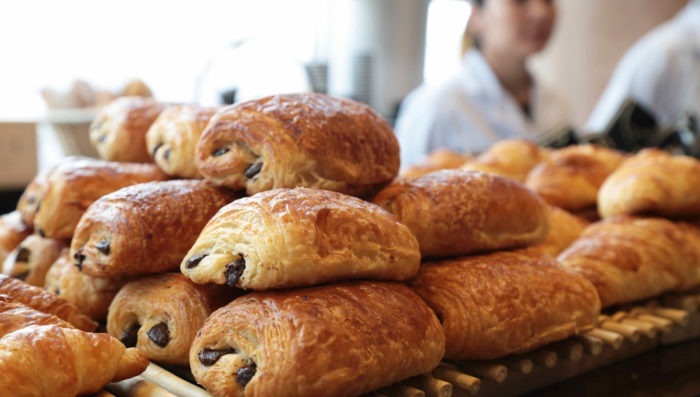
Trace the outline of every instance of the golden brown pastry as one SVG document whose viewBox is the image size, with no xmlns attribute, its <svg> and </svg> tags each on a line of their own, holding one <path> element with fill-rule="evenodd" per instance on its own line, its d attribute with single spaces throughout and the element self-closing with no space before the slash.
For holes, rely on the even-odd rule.
<svg viewBox="0 0 700 397">
<path fill-rule="evenodd" d="M 151 98 L 136 96 L 125 96 L 118 98 L 101 108 L 90 127 L 90 140 L 102 159 L 110 161 L 141 163 L 147 163 L 152 161 L 146 146 L 146 134 L 149 128 L 158 116 L 169 104 L 158 102 Z"/>
<path fill-rule="evenodd" d="M 153 123 L 146 134 L 146 142 L 148 151 L 158 166 L 168 175 L 185 178 L 203 178 L 195 166 L 195 151 L 197 143 L 204 129 L 209 121 L 219 108 L 212 107 L 202 107 L 194 105 L 180 105 L 166 108 Z"/>
<path fill-rule="evenodd" d="M 136 347 L 151 360 L 168 364 L 188 366 L 189 362 L 189 349 L 197 333 L 204 322 L 213 311 L 229 302 L 235 297 L 230 289 L 215 285 L 197 285 L 179 273 L 169 273 L 141 278 L 130 282 L 121 289 L 111 304 L 107 321 L 107 333 L 121 340 L 127 347 Z"/>
<path fill-rule="evenodd" d="M 547 208 L 542 200 L 523 185 L 511 179 L 492 174 L 469 170 L 459 169 L 437 171 L 412 181 L 397 181 L 382 190 L 373 201 L 393 214 L 410 229 L 419 241 L 421 253 L 424 257 L 444 257 L 462 255 L 475 252 L 522 246 L 538 243 L 545 239 L 548 229 Z"/>
<path fill-rule="evenodd" d="M 157 273 L 177 269 L 181 261 L 211 217 L 222 207 L 236 197 L 229 192 L 212 186 L 202 180 L 174 180 L 170 181 L 145 183 L 125 188 L 102 197 L 93 203 L 80 220 L 71 243 L 71 256 L 80 270 L 86 274 L 95 277 L 113 277 Z"/>
<path fill-rule="evenodd" d="M 564 267 L 590 280 L 596 288 L 604 307 L 631 302 L 655 296 L 667 291 L 688 289 L 700 283 L 700 231 L 695 231 L 661 218 L 638 218 L 616 217 L 590 225 L 584 231 L 579 239 L 557 257 Z"/>
<path fill-rule="evenodd" d="M 526 185 L 537 193 L 549 204 L 571 211 L 576 211 L 596 206 L 598 190 L 607 177 L 627 158 L 624 153 L 615 150 L 593 145 L 579 145 L 564 148 L 552 152 L 548 159 L 536 166 L 527 176 Z"/>
<path fill-rule="evenodd" d="M 28 226 L 22 221 L 20 213 L 18 211 L 14 211 L 0 216 L 0 263 L 4 262 L 6 257 L 18 246 L 23 239 L 30 235 L 32 228 Z"/>
<path fill-rule="evenodd" d="M 338 280 L 355 279 L 405 280 L 415 275 L 420 265 L 420 254 L 417 241 L 406 226 L 400 223 L 390 214 L 374 204 L 336 192 L 303 188 L 268 191 L 235 201 L 223 208 L 212 218 L 182 261 L 180 268 L 182 273 L 197 283 L 213 283 L 257 290 L 315 285 Z"/>
<path fill-rule="evenodd" d="M 520 182 L 524 182 L 528 174 L 534 167 L 548 156 L 548 149 L 541 148 L 529 141 L 522 139 L 510 139 L 498 142 L 477 157 L 464 163 L 460 168 L 492 173 L 514 179 Z"/>
<path fill-rule="evenodd" d="M 83 273 L 74 265 L 67 248 L 62 251 L 60 256 L 51 266 L 46 276 L 44 288 L 48 291 L 60 296 L 67 301 L 75 306 L 85 315 L 96 321 L 104 321 L 107 317 L 108 309 L 110 304 L 122 286 L 131 279 L 126 277 L 106 278 L 97 278 L 89 276 Z"/>
<path fill-rule="evenodd" d="M 556 257 L 558 255 L 576 241 L 589 222 L 582 218 L 576 216 L 562 209 L 550 205 L 548 213 L 549 225 L 549 231 L 546 239 L 542 242 L 531 247 L 532 249 L 536 249 L 543 253 L 551 255 Z"/>
<path fill-rule="evenodd" d="M 456 152 L 445 148 L 437 149 L 428 154 L 426 158 L 420 163 L 400 170 L 400 177 L 407 179 L 415 179 L 435 171 L 443 169 L 451 169 L 458 168 L 472 158 L 469 155 Z"/>
<path fill-rule="evenodd" d="M 75 306 L 64 299 L 41 288 L 30 285 L 20 280 L 9 277 L 10 276 L 0 275 L 0 294 L 8 295 L 17 301 L 33 308 L 39 311 L 52 314 L 72 324 L 79 329 L 87 331 L 93 331 L 97 328 L 98 324 L 81 313 Z"/>
<path fill-rule="evenodd" d="M 168 178 L 155 164 L 119 163 L 90 159 L 85 159 L 61 164 L 49 175 L 45 194 L 34 220 L 35 228 L 39 234 L 48 237 L 70 239 L 80 218 L 89 205 L 102 196 L 126 186 L 150 181 L 163 180 Z"/>
<path fill-rule="evenodd" d="M 31 325 L 3 336 L 0 340 L 0 393 L 4 396 L 43 396 L 70 397 L 96 392 L 108 383 L 135 376 L 144 371 L 148 363 L 139 352 L 134 349 L 127 350 L 118 340 L 106 334 L 89 333 L 77 329 L 65 328 L 55 325 Z"/>
<path fill-rule="evenodd" d="M 399 168 L 399 145 L 390 125 L 367 105 L 347 99 L 336 98 L 314 93 L 304 93 L 273 96 L 237 104 L 223 109 L 214 116 L 203 133 L 197 146 L 196 164 L 203 176 L 216 184 L 237 189 L 245 189 L 249 195 L 274 188 L 290 188 L 299 186 L 331 190 L 358 196 L 370 196 L 397 176 Z"/>
<path fill-rule="evenodd" d="M 543 345 L 571 336 L 594 326 L 600 313 L 600 303 L 594 287 L 586 279 L 567 272 L 558 265 L 553 257 L 527 249 L 518 251 L 502 251 L 486 255 L 465 257 L 435 262 L 425 262 L 421 267 L 419 275 L 408 283 L 434 311 L 440 319 L 446 334 L 446 359 L 491 359 L 531 350 Z"/>
<path fill-rule="evenodd" d="M 71 324 L 54 315 L 41 312 L 23 304 L 9 296 L 4 294 L 0 294 L 0 337 L 17 330 L 32 325 L 48 325 L 53 324 L 65 328 L 75 328 Z"/>
<path fill-rule="evenodd" d="M 292 397 L 315 396 L 355 396 L 415 375 L 427 373 L 436 367 L 444 354 L 444 334 L 435 315 L 416 294 L 402 284 L 370 282 L 357 282 L 294 290 L 257 292 L 241 297 L 210 315 L 190 349 L 190 365 L 196 380 L 215 396 L 285 396 Z"/>
<path fill-rule="evenodd" d="M 45 238 L 38 235 L 30 235 L 20 243 L 6 259 L 3 264 L 2 273 L 22 280 L 32 285 L 42 287 L 44 286 L 46 274 L 53 263 L 58 257 L 63 249 L 68 246 L 68 242 L 64 240 Z"/>
<path fill-rule="evenodd" d="M 646 214 L 667 217 L 687 217 L 700 216 L 700 161 L 689 156 L 673 156 L 656 149 L 647 149 L 640 152 L 623 163 L 621 167 L 607 178 L 599 192 L 598 198 L 599 212 L 603 218 L 619 215 Z"/>
</svg>

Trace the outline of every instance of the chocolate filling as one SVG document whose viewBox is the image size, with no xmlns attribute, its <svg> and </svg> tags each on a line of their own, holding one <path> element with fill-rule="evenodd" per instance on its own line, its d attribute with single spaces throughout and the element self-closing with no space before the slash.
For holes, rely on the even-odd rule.
<svg viewBox="0 0 700 397">
<path fill-rule="evenodd" d="M 46 235 L 44 230 L 42 229 L 37 229 L 37 231 L 40 236 L 40 237 L 45 238 L 46 238 Z M 38 207 L 37 210 L 38 212 Z"/>
<path fill-rule="evenodd" d="M 255 375 L 257 367 L 255 362 L 250 358 L 245 366 L 240 368 L 236 372 L 236 382 L 245 387 L 253 377 Z"/>
<path fill-rule="evenodd" d="M 199 265 L 199 263 L 209 254 L 199 254 L 192 257 L 186 262 L 185 266 L 187 269 L 191 269 Z"/>
<path fill-rule="evenodd" d="M 127 348 L 136 346 L 138 338 L 138 332 L 140 328 L 140 324 L 136 323 L 131 325 L 123 331 L 120 340 Z"/>
<path fill-rule="evenodd" d="M 109 255 L 110 253 L 110 241 L 107 239 L 103 239 L 95 245 L 95 248 L 99 251 L 105 255 Z"/>
<path fill-rule="evenodd" d="M 153 158 L 155 158 L 157 151 L 164 145 L 161 141 L 161 143 L 157 144 L 153 150 L 152 155 Z"/>
<path fill-rule="evenodd" d="M 219 350 L 205 348 L 198 353 L 198 358 L 201 363 L 206 366 L 211 366 L 215 364 L 222 356 L 229 354 L 235 354 L 236 350 L 232 348 L 218 349 Z"/>
<path fill-rule="evenodd" d="M 97 139 L 97 142 L 101 144 L 102 143 L 104 143 L 106 139 L 106 135 L 104 134 L 100 135 L 99 135 Z"/>
<path fill-rule="evenodd" d="M 165 150 L 163 156 L 165 160 L 169 160 L 169 158 L 171 154 L 171 149 L 169 148 Z"/>
<path fill-rule="evenodd" d="M 244 173 L 245 176 L 250 179 L 257 175 L 261 170 L 263 166 L 263 162 L 258 162 L 253 164 L 246 169 Z"/>
<path fill-rule="evenodd" d="M 226 284 L 230 287 L 235 287 L 235 286 L 242 275 L 245 269 L 245 260 L 242 254 L 239 254 L 239 258 L 238 258 L 233 262 L 226 265 L 225 275 L 226 279 Z"/>
<path fill-rule="evenodd" d="M 76 260 L 75 266 L 79 269 L 77 270 L 82 271 L 82 266 L 84 261 L 86 257 L 82 252 L 83 252 L 81 247 L 74 255 L 74 259 Z"/>
<path fill-rule="evenodd" d="M 30 255 L 31 251 L 25 247 L 20 247 L 15 258 L 15 263 L 19 262 L 23 262 L 25 263 L 29 262 L 30 258 Z"/>
<path fill-rule="evenodd" d="M 212 154 L 213 157 L 218 157 L 223 155 L 230 151 L 230 149 L 226 147 L 222 147 L 215 150 Z"/>
<path fill-rule="evenodd" d="M 147 331 L 147 335 L 151 341 L 161 348 L 166 346 L 170 339 L 170 335 L 168 326 L 165 322 L 160 322 L 152 327 Z"/>
</svg>

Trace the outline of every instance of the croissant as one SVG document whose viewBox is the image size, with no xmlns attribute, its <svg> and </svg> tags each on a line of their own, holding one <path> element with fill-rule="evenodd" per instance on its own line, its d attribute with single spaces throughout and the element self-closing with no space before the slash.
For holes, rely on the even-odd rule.
<svg viewBox="0 0 700 397">
<path fill-rule="evenodd" d="M 41 235 L 48 237 L 70 239 L 80 218 L 89 205 L 102 196 L 126 186 L 156 180 L 164 180 L 167 176 L 161 172 L 157 166 L 152 164 L 118 163 L 89 159 L 85 159 L 61 164 L 49 175 L 45 194 L 34 220 L 35 227 Z"/>
<path fill-rule="evenodd" d="M 520 182 L 524 182 L 529 172 L 539 163 L 548 157 L 548 153 L 547 149 L 541 148 L 532 142 L 522 139 L 511 139 L 498 142 L 493 145 L 487 150 L 475 158 L 464 163 L 460 168 L 492 173 L 513 179 Z"/>
<path fill-rule="evenodd" d="M 445 148 L 437 149 L 428 154 L 424 160 L 420 163 L 400 170 L 400 177 L 406 179 L 415 179 L 435 171 L 443 169 L 451 169 L 458 168 L 472 158 L 469 155 L 453 151 Z"/>
<path fill-rule="evenodd" d="M 424 257 L 444 257 L 462 255 L 475 252 L 523 246 L 540 242 L 545 239 L 548 230 L 547 209 L 543 201 L 521 184 L 509 178 L 470 170 L 461 169 L 437 171 L 412 181 L 398 181 L 386 187 L 374 198 L 374 202 L 395 215 L 401 223 L 406 224 L 419 241 L 421 253 Z"/>
<path fill-rule="evenodd" d="M 146 146 L 146 133 L 157 117 L 168 105 L 147 97 L 133 96 L 124 96 L 116 99 L 100 109 L 90 127 L 90 142 L 97 151 L 101 158 L 109 161 L 143 163 L 151 162 L 151 157 Z"/>
<path fill-rule="evenodd" d="M 174 180 L 170 181 L 145 183 L 125 188 L 100 198 L 91 205 L 80 220 L 71 243 L 71 254 L 80 270 L 93 277 L 112 277 L 156 273 L 177 269 L 183 257 L 195 241 L 207 222 L 222 207 L 235 197 L 230 193 L 216 188 L 201 180 Z"/>
<path fill-rule="evenodd" d="M 645 149 L 622 164 L 618 170 L 609 176 L 600 188 L 598 199 L 599 211 L 602 217 L 637 214 L 656 215 L 664 217 L 687 217 L 700 216 L 700 161 L 687 156 L 672 156 L 656 149 Z"/>
<path fill-rule="evenodd" d="M 559 255 L 558 259 L 564 267 L 590 280 L 596 288 L 604 307 L 631 302 L 652 297 L 667 291 L 687 289 L 700 284 L 700 230 L 682 226 L 662 218 L 640 218 L 616 217 L 588 226 L 576 242 Z"/>
<path fill-rule="evenodd" d="M 14 211 L 0 216 L 0 263 L 4 262 L 6 257 L 19 245 L 21 241 L 31 233 L 31 227 L 27 226 L 21 219 L 21 215 L 18 211 Z"/>
<path fill-rule="evenodd" d="M 315 93 L 303 93 L 273 96 L 237 104 L 224 108 L 213 117 L 202 135 L 196 149 L 196 165 L 204 177 L 219 185 L 246 190 L 249 195 L 276 188 L 290 188 L 298 186 L 331 190 L 358 196 L 369 196 L 396 177 L 399 169 L 399 145 L 390 125 L 368 106 L 348 99 L 335 98 Z"/>
<path fill-rule="evenodd" d="M 355 396 L 409 377 L 430 372 L 438 365 L 444 352 L 444 334 L 436 317 L 420 298 L 402 284 L 370 282 L 357 282 L 294 290 L 255 292 L 241 297 L 213 313 L 205 323 L 190 349 L 190 365 L 196 380 L 215 396 L 225 396 Z"/>
<path fill-rule="evenodd" d="M 0 294 L 0 337 L 30 325 L 49 325 L 53 324 L 65 328 L 74 328 L 71 324 L 54 315 L 38 311 L 17 301 L 8 295 Z"/>
<path fill-rule="evenodd" d="M 87 331 L 93 331 L 97 328 L 98 324 L 81 313 L 75 306 L 58 296 L 48 292 L 39 287 L 32 286 L 24 282 L 4 275 L 0 275 L 0 294 L 8 295 L 17 301 L 33 308 L 39 311 L 52 314 L 74 325 L 76 328 Z"/>
<path fill-rule="evenodd" d="M 608 176 L 617 169 L 627 156 L 623 153 L 612 149 L 591 145 L 580 145 L 563 148 L 552 152 L 548 159 L 536 166 L 527 176 L 526 185 L 537 193 L 549 204 L 571 211 L 576 211 L 596 206 L 598 190 Z"/>
<path fill-rule="evenodd" d="M 404 280 L 414 276 L 420 265 L 420 254 L 417 241 L 408 228 L 378 206 L 354 197 L 331 191 L 298 188 L 272 190 L 235 201 L 221 209 L 209 222 L 180 265 L 181 272 L 197 283 L 214 283 L 256 290 L 314 285 L 339 280 L 360 278 L 387 280 Z"/>
<path fill-rule="evenodd" d="M 67 242 L 63 240 L 45 238 L 38 235 L 30 235 L 22 241 L 10 255 L 6 259 L 3 264 L 2 273 L 22 280 L 32 285 L 43 287 L 46 274 L 53 263 L 58 257 L 62 249 L 67 247 Z"/>
<path fill-rule="evenodd" d="M 595 289 L 585 278 L 569 273 L 560 267 L 552 257 L 529 249 L 517 251 L 502 251 L 486 255 L 457 258 L 436 262 L 424 262 L 416 278 L 410 281 L 409 285 L 435 312 L 442 324 L 446 335 L 446 357 L 450 359 L 493 359 L 516 353 L 525 352 L 555 341 L 566 338 L 594 326 L 600 313 L 601 304 Z"/>
<path fill-rule="evenodd" d="M 206 125 L 219 108 L 211 107 L 202 107 L 194 105 L 180 105 L 166 108 L 162 112 L 150 127 L 146 135 L 146 142 L 148 151 L 152 156 L 157 165 L 168 175 L 185 178 L 203 178 L 195 166 L 195 151 L 197 143 Z"/>
<path fill-rule="evenodd" d="M 81 272 L 73 264 L 69 254 L 69 249 L 65 248 L 59 257 L 51 266 L 46 275 L 44 288 L 48 291 L 60 296 L 67 301 L 77 307 L 79 311 L 95 321 L 101 321 L 106 320 L 109 306 L 119 290 L 131 279 L 127 277 L 105 278 L 97 278 L 89 276 Z"/>
<path fill-rule="evenodd" d="M 31 325 L 5 335 L 0 340 L 0 385 L 0 396 L 44 396 L 69 397 L 96 392 L 111 381 L 117 381 L 137 375 L 145 370 L 148 361 L 134 349 L 127 350 L 118 340 L 106 334 L 89 333 L 77 329 L 65 328 L 55 325 Z"/>
<path fill-rule="evenodd" d="M 562 209 L 550 205 L 548 213 L 549 225 L 549 231 L 546 239 L 542 242 L 531 247 L 545 254 L 551 255 L 555 257 L 575 242 L 589 223 L 588 221 L 572 214 Z"/>
<path fill-rule="evenodd" d="M 131 281 L 120 290 L 110 307 L 107 322 L 107 333 L 121 340 L 127 347 L 136 347 L 151 360 L 174 365 L 189 365 L 189 349 L 197 333 L 208 316 L 216 309 L 231 301 L 234 297 L 229 289 L 214 285 L 196 285 L 181 274 L 161 274 Z"/>
</svg>

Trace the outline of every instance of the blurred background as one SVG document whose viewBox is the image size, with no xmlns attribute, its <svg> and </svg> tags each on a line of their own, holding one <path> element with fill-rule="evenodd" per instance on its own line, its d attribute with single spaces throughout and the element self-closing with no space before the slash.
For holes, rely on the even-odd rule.
<svg viewBox="0 0 700 397">
<path fill-rule="evenodd" d="M 0 3 L 0 190 L 21 189 L 35 174 L 37 169 L 74 150 L 56 138 L 56 130 L 78 134 L 85 129 L 94 114 L 89 105 L 80 111 L 69 99 L 61 103 L 62 95 L 68 95 L 78 81 L 89 85 L 94 91 L 117 92 L 131 79 L 143 80 L 158 100 L 207 104 L 240 101 L 274 93 L 312 90 L 357 99 L 369 104 L 393 122 L 397 108 L 407 93 L 424 81 L 439 81 L 460 67 L 460 37 L 469 16 L 470 4 L 467 0 L 251 0 L 146 1 L 32 0 Z M 688 2 L 684 0 L 587 0 L 558 0 L 559 17 L 553 39 L 532 65 L 538 78 L 558 88 L 570 101 L 575 125 L 584 124 L 620 57 L 638 37 L 669 18 Z M 55 100 L 52 106 L 47 99 L 47 91 Z"/>
</svg>

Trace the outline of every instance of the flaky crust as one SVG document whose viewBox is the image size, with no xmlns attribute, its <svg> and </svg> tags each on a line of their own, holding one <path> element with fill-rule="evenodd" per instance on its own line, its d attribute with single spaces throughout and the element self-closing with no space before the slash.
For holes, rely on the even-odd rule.
<svg viewBox="0 0 700 397">
<path fill-rule="evenodd" d="M 547 207 L 535 194 L 516 181 L 496 175 L 470 170 L 460 169 L 437 171 L 412 181 L 397 181 L 386 187 L 374 198 L 374 202 L 395 215 L 403 224 L 407 225 L 419 241 L 421 253 L 424 257 L 445 257 L 505 248 L 523 246 L 540 242 L 546 237 L 548 229 Z"/>
<path fill-rule="evenodd" d="M 221 209 L 210 221 L 183 260 L 180 267 L 182 273 L 197 283 L 215 283 L 257 290 L 306 286 L 340 280 L 362 278 L 388 280 L 405 280 L 415 275 L 420 264 L 420 254 L 417 241 L 406 226 L 400 223 L 390 214 L 374 204 L 336 192 L 303 188 L 268 191 L 235 201 Z"/>
<path fill-rule="evenodd" d="M 14 211 L 0 216 L 0 263 L 4 262 L 6 257 L 31 233 L 32 229 L 23 222 L 21 218 L 21 214 L 17 211 Z"/>
<path fill-rule="evenodd" d="M 196 285 L 181 274 L 172 273 L 151 276 L 132 281 L 121 289 L 111 304 L 107 321 L 107 333 L 119 339 L 129 347 L 135 346 L 151 360 L 168 364 L 188 366 L 189 362 L 189 349 L 197 333 L 208 316 L 216 309 L 231 301 L 234 297 L 229 289 L 214 285 Z"/>
<path fill-rule="evenodd" d="M 571 211 L 576 211 L 596 206 L 598 190 L 608 176 L 618 168 L 627 156 L 623 153 L 612 149 L 591 145 L 577 145 L 553 151 L 548 159 L 536 166 L 527 176 L 526 185 L 541 196 L 547 203 Z"/>
<path fill-rule="evenodd" d="M 591 281 L 597 289 L 604 307 L 631 302 L 655 296 L 666 291 L 687 289 L 700 284 L 700 233 L 661 218 L 639 218 L 617 217 L 590 225 L 584 231 L 579 239 L 558 257 L 563 266 Z"/>
<path fill-rule="evenodd" d="M 151 98 L 135 96 L 125 96 L 118 98 L 101 108 L 90 127 L 90 142 L 97 151 L 101 158 L 110 161 L 141 163 L 151 162 L 151 157 L 146 146 L 146 133 L 157 117 L 169 104 L 158 102 Z"/>
<path fill-rule="evenodd" d="M 458 168 L 473 157 L 466 154 L 456 152 L 446 148 L 440 148 L 442 149 L 437 149 L 428 154 L 424 160 L 420 163 L 400 170 L 400 178 L 413 179 L 420 177 L 432 172 L 443 169 L 451 169 Z"/>
<path fill-rule="evenodd" d="M 2 273 L 22 280 L 32 285 L 42 287 L 44 286 L 46 274 L 53 263 L 59 256 L 62 250 L 68 246 L 68 242 L 64 240 L 45 238 L 38 235 L 30 235 L 21 242 L 8 256 L 3 263 Z"/>
<path fill-rule="evenodd" d="M 667 217 L 685 217 L 700 216 L 700 161 L 687 156 L 671 156 L 659 150 L 648 149 L 640 152 L 623 163 L 603 184 L 598 194 L 599 212 L 603 218 L 619 215 L 646 214 Z"/>
<path fill-rule="evenodd" d="M 358 196 L 369 196 L 396 177 L 399 169 L 399 145 L 390 125 L 368 106 L 348 99 L 335 98 L 316 93 L 302 93 L 273 96 L 234 105 L 223 109 L 214 116 L 203 133 L 197 146 L 196 163 L 201 173 L 216 184 L 246 190 L 249 195 L 276 188 L 290 188 L 299 186 L 331 190 Z"/>
<path fill-rule="evenodd" d="M 61 164 L 49 175 L 45 194 L 34 220 L 36 230 L 46 237 L 70 239 L 80 218 L 89 205 L 102 196 L 126 186 L 151 181 L 163 180 L 168 177 L 154 164 L 119 163 L 90 159 L 85 159 Z"/>
<path fill-rule="evenodd" d="M 38 311 L 17 301 L 8 295 L 0 294 L 0 337 L 25 327 L 32 325 L 48 325 L 53 324 L 65 328 L 74 328 L 71 324 L 54 315 Z"/>
<path fill-rule="evenodd" d="M 542 242 L 531 247 L 545 254 L 551 255 L 555 257 L 576 241 L 586 227 L 590 222 L 584 219 L 574 215 L 562 209 L 553 206 L 549 206 L 548 214 L 549 224 L 549 231 L 546 239 Z"/>
<path fill-rule="evenodd" d="M 17 301 L 33 308 L 39 311 L 52 314 L 74 325 L 76 328 L 87 331 L 93 331 L 97 328 L 98 324 L 79 312 L 76 307 L 60 297 L 46 291 L 41 288 L 30 285 L 24 282 L 4 275 L 0 275 L 0 294 L 5 294 Z"/>
<path fill-rule="evenodd" d="M 586 279 L 569 273 L 562 269 L 551 256 L 545 255 L 528 249 L 520 251 L 503 251 L 481 256 L 473 256 L 423 264 L 419 273 L 409 284 L 427 303 L 436 313 L 444 328 L 446 336 L 446 357 L 452 359 L 491 359 L 534 349 L 545 344 L 571 336 L 595 325 L 600 311 L 600 302 L 594 288 Z"/>
<path fill-rule="evenodd" d="M 464 163 L 460 168 L 487 172 L 510 178 L 520 182 L 524 182 L 527 175 L 534 167 L 548 156 L 548 151 L 527 140 L 521 139 L 511 139 L 498 142 L 477 157 Z"/>
<path fill-rule="evenodd" d="M 0 374 L 0 389 L 3 396 L 45 396 L 70 397 L 96 392 L 115 378 L 117 374 L 134 376 L 146 369 L 147 361 L 133 352 L 128 352 L 119 341 L 106 334 L 89 333 L 77 329 L 63 328 L 56 325 L 31 325 L 3 336 L 0 340 Z"/>
<path fill-rule="evenodd" d="M 113 277 L 157 273 L 177 269 L 183 257 L 195 241 L 209 219 L 222 207 L 235 198 L 232 194 L 200 180 L 175 180 L 162 182 L 151 182 L 128 187 L 101 197 L 91 205 L 80 220 L 71 244 L 71 256 L 81 271 L 93 277 Z"/>
<path fill-rule="evenodd" d="M 202 177 L 195 165 L 195 151 L 197 143 L 206 125 L 219 108 L 212 107 L 202 107 L 194 105 L 179 105 L 165 108 L 147 131 L 146 142 L 148 150 L 156 164 L 168 175 L 185 178 L 197 179 Z"/>
<path fill-rule="evenodd" d="M 69 254 L 69 249 L 65 248 L 60 256 L 51 266 L 46 276 L 44 288 L 48 291 L 60 296 L 67 301 L 74 305 L 85 315 L 98 322 L 106 319 L 109 306 L 119 290 L 130 279 L 126 277 L 108 278 L 97 278 L 89 276 L 78 270 Z"/>
<path fill-rule="evenodd" d="M 190 362 L 195 379 L 214 395 L 225 396 L 354 396 L 398 381 L 411 376 L 430 372 L 439 363 L 444 351 L 444 334 L 436 317 L 420 298 L 402 284 L 366 282 L 359 282 L 277 292 L 256 292 L 241 297 L 217 311 L 207 320 L 190 351 Z M 213 359 L 204 354 L 203 349 L 222 350 L 230 348 L 234 350 Z M 201 357 L 210 358 L 204 365 Z"/>
</svg>

